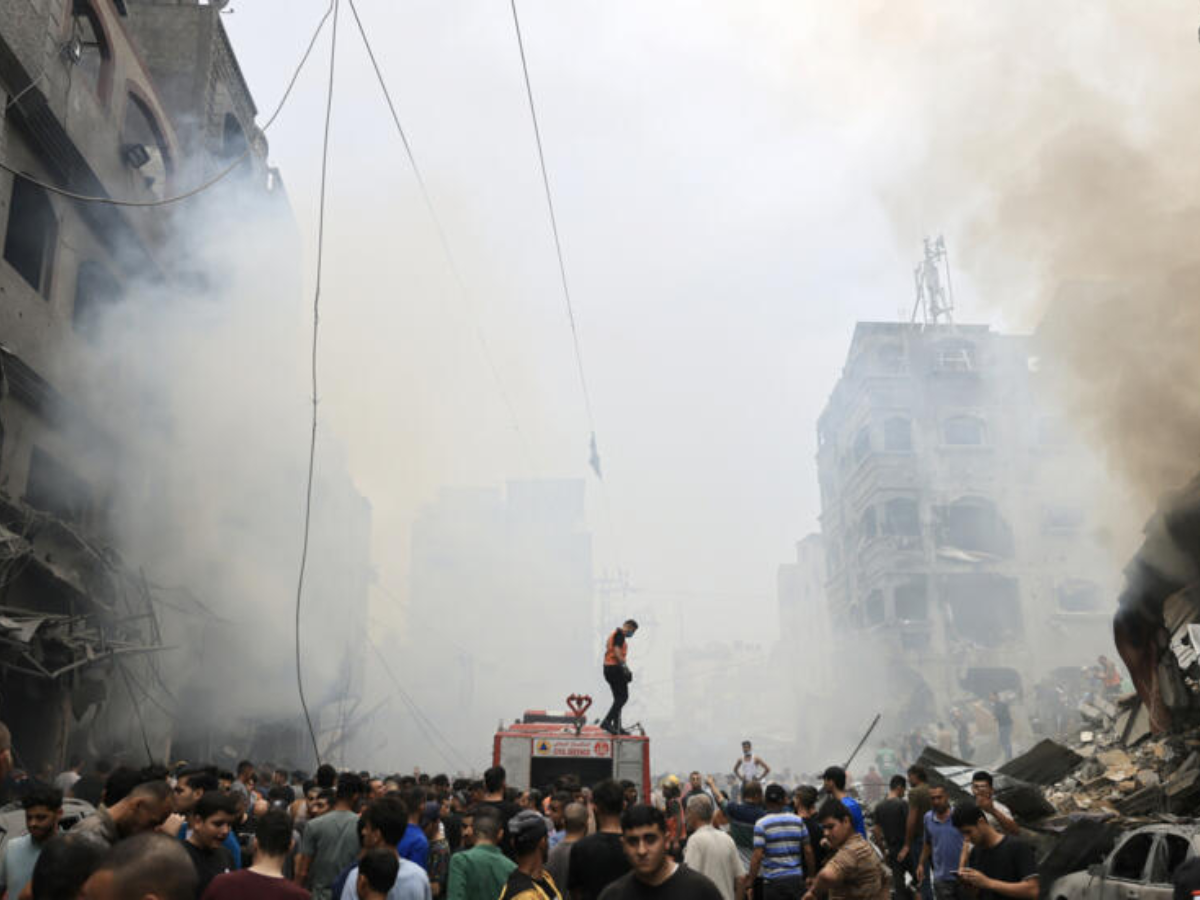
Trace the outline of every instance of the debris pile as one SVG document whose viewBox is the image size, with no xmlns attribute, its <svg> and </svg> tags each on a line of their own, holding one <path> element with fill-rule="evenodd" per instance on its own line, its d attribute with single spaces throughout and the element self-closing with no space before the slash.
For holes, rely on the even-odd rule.
<svg viewBox="0 0 1200 900">
<path fill-rule="evenodd" d="M 1200 728 L 1156 738 L 1151 738 L 1149 714 L 1136 695 L 1132 694 L 1112 702 L 1096 701 L 1081 708 L 1087 726 L 1073 743 L 1073 750 L 1082 760 L 1077 768 L 1050 788 L 1047 798 L 1061 813 L 1091 812 L 1132 819 L 1165 816 L 1192 816 L 1200 805 Z"/>
</svg>

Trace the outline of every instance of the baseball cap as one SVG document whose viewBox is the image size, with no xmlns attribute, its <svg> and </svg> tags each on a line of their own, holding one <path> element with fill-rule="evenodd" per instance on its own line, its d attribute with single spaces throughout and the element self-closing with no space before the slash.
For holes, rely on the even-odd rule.
<svg viewBox="0 0 1200 900">
<path fill-rule="evenodd" d="M 514 842 L 535 842 L 548 833 L 545 818 L 533 810 L 523 810 L 512 817 L 508 822 L 506 828 Z"/>
<path fill-rule="evenodd" d="M 785 789 L 781 784 L 773 783 L 767 786 L 764 796 L 767 803 L 785 803 L 787 798 L 787 794 Z"/>
</svg>

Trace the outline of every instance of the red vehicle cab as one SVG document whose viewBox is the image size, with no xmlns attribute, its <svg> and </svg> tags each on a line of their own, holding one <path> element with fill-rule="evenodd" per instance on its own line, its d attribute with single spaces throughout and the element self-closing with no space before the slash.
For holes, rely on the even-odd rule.
<svg viewBox="0 0 1200 900">
<path fill-rule="evenodd" d="M 643 734 L 615 736 L 596 726 L 586 724 L 586 713 L 591 704 L 591 697 L 573 695 L 567 699 L 569 712 L 551 712 L 529 709 L 519 721 L 509 726 L 501 725 L 494 738 L 493 764 L 505 767 L 508 785 L 522 790 L 548 788 L 562 775 L 576 775 L 584 786 L 591 786 L 604 779 L 629 780 L 638 786 L 639 796 L 643 801 L 650 796 L 649 738 Z"/>
</svg>

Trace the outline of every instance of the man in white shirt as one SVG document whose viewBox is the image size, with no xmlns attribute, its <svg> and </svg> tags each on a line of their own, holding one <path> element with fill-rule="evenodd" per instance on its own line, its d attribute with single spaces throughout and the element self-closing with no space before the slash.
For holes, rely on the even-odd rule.
<svg viewBox="0 0 1200 900">
<path fill-rule="evenodd" d="M 688 837 L 684 853 L 684 862 L 690 868 L 708 877 L 716 886 L 724 900 L 734 900 L 742 894 L 745 870 L 736 846 L 731 837 L 713 827 L 714 806 L 707 794 L 695 793 L 685 803 Z"/>
<path fill-rule="evenodd" d="M 733 773 L 741 782 L 743 786 L 752 781 L 764 782 L 772 769 L 759 757 L 754 755 L 751 742 L 745 739 L 742 743 L 742 757 L 734 764 Z"/>
</svg>

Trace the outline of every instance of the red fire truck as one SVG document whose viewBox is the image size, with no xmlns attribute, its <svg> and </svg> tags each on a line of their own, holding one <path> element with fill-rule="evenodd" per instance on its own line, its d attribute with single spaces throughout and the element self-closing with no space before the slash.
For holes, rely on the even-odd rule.
<svg viewBox="0 0 1200 900">
<path fill-rule="evenodd" d="M 589 696 L 572 695 L 567 698 L 568 712 L 528 710 L 519 721 L 509 726 L 501 725 L 494 738 L 493 764 L 505 767 L 508 785 L 519 789 L 546 788 L 562 775 L 576 775 L 583 786 L 590 786 L 604 779 L 629 780 L 638 786 L 640 798 L 650 797 L 649 738 L 643 734 L 615 736 L 596 726 L 586 724 L 586 713 L 592 702 Z"/>
</svg>

